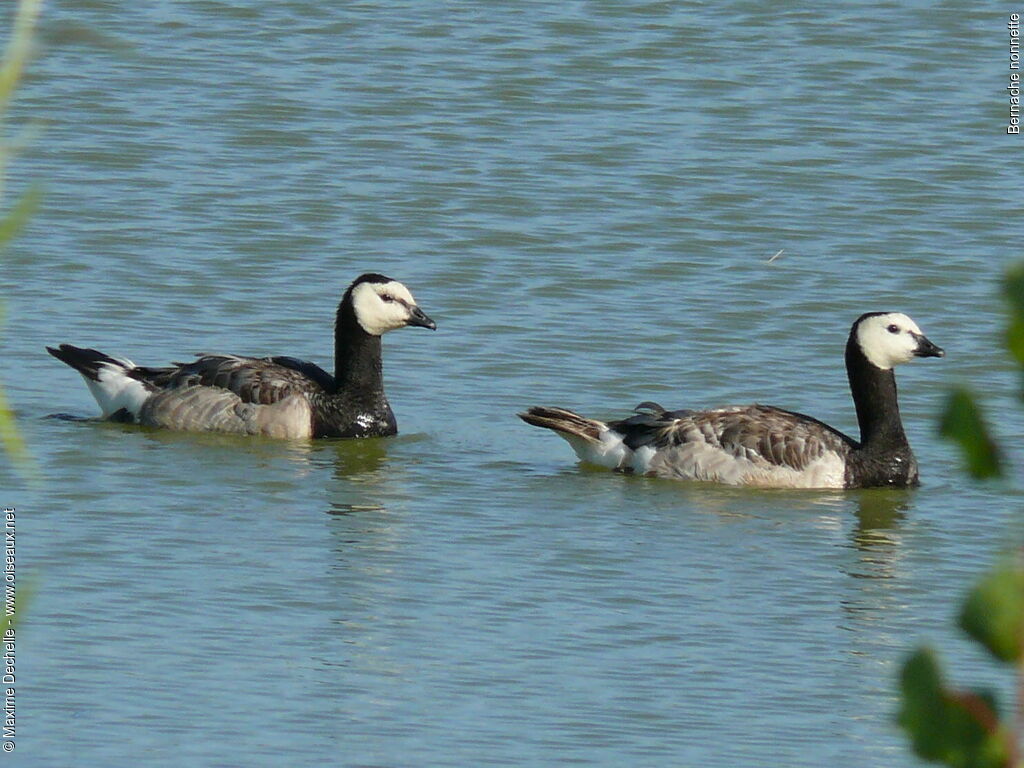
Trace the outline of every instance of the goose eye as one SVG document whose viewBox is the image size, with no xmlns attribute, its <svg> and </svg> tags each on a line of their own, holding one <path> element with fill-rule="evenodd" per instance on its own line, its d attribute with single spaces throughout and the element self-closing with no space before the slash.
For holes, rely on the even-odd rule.
<svg viewBox="0 0 1024 768">
<path fill-rule="evenodd" d="M 890 324 L 887 328 L 888 332 L 895 334 L 899 333 L 900 329 L 898 325 L 894 324 Z"/>
<path fill-rule="evenodd" d="M 386 303 L 390 303 L 395 301 L 394 297 L 388 294 L 382 294 L 381 297 L 382 301 Z"/>
</svg>

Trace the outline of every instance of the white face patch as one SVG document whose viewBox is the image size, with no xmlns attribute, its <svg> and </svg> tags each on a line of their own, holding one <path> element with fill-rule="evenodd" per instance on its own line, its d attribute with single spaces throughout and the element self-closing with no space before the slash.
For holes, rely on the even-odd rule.
<svg viewBox="0 0 1024 768">
<path fill-rule="evenodd" d="M 395 281 L 384 283 L 363 282 L 358 285 L 352 290 L 352 299 L 355 316 L 361 327 L 369 334 L 378 336 L 388 331 L 403 327 L 408 323 L 416 303 L 411 293 L 403 284 Z"/>
<path fill-rule="evenodd" d="M 919 340 L 923 335 L 920 329 L 910 317 L 901 313 L 888 313 L 865 318 L 857 327 L 856 340 L 869 362 L 881 369 L 887 370 L 898 364 L 912 360 L 919 345 Z"/>
</svg>

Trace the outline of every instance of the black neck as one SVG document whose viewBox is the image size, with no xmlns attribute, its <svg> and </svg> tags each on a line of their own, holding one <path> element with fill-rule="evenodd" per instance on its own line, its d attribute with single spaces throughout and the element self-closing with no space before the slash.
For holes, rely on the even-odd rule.
<svg viewBox="0 0 1024 768">
<path fill-rule="evenodd" d="M 867 449 L 889 449 L 908 446 L 899 411 L 896 382 L 893 369 L 884 370 L 870 363 L 851 334 L 846 349 L 846 364 L 849 381 L 856 409 L 861 436 L 861 447 Z"/>
<path fill-rule="evenodd" d="M 381 354 L 381 340 L 379 336 L 369 334 L 359 324 L 350 303 L 344 301 L 338 308 L 335 331 L 335 374 L 336 392 L 364 396 L 371 401 L 383 397 L 383 384 Z"/>
</svg>

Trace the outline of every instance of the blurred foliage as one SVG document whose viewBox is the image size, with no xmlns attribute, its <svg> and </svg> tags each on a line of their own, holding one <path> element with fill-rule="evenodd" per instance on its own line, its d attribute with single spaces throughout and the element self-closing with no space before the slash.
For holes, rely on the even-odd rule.
<svg viewBox="0 0 1024 768">
<path fill-rule="evenodd" d="M 977 480 L 1004 476 L 1000 452 L 983 417 L 982 409 L 973 393 L 965 387 L 959 387 L 951 393 L 940 423 L 940 434 L 960 445 L 965 461 L 967 471 Z M 1007 350 L 1024 372 L 1024 262 L 1008 269 L 1003 281 L 1002 292 L 1008 307 L 1008 320 L 1004 338 Z M 1024 396 L 1024 377 L 1021 392 Z"/>
<path fill-rule="evenodd" d="M 922 647 L 905 661 L 900 679 L 901 707 L 897 721 L 907 731 L 916 753 L 923 758 L 959 768 L 1024 768 L 1020 755 L 1024 710 L 1012 718 L 1001 718 L 993 694 L 952 690 L 945 685 L 938 660 L 932 650 Z M 1024 550 L 999 561 L 966 596 L 959 617 L 960 628 L 999 661 L 1016 667 L 1019 711 L 1024 702 Z M 1001 478 L 1005 472 L 998 445 L 991 436 L 976 398 L 970 390 L 961 386 L 951 393 L 940 423 L 940 433 L 960 446 L 967 471 L 976 479 Z M 1024 371 L 1024 263 L 1008 270 L 1002 288 L 1010 310 L 1005 338 L 1008 351 Z"/>
<path fill-rule="evenodd" d="M 1004 283 L 1003 292 L 1009 305 L 1010 317 L 1006 334 L 1007 346 L 1012 356 L 1020 365 L 1024 367 L 1024 262 L 1008 270 Z"/>
<path fill-rule="evenodd" d="M 8 629 L 16 628 L 19 623 L 19 617 L 23 614 L 24 608 L 30 601 L 34 592 L 34 585 L 31 583 L 19 585 L 15 596 L 13 613 L 7 614 L 5 606 L 3 615 L 0 618 L 0 638 L 4 635 Z"/>
<path fill-rule="evenodd" d="M 0 66 L 0 128 L 4 125 L 14 92 L 21 79 L 26 64 L 31 52 L 33 35 L 43 0 L 19 0 L 15 14 L 13 29 Z M 0 388 L 0 444 L 11 461 L 24 474 L 31 475 L 33 466 L 29 452 L 16 426 L 15 419 L 4 392 Z M 38 187 L 32 187 L 5 213 L 0 216 L 0 248 L 6 246 L 28 220 L 38 205 L 41 194 Z M 6 168 L 13 153 L 13 143 L 4 137 L 0 145 L 0 202 L 2 202 Z M 2 326 L 2 313 L 0 313 L 0 326 Z"/>
<path fill-rule="evenodd" d="M 1003 768 L 1011 764 L 1012 737 L 1000 723 L 994 697 L 989 693 L 961 692 L 946 688 L 935 654 L 929 649 L 919 649 L 906 661 L 901 675 L 902 705 L 898 721 L 908 732 L 918 755 L 929 760 L 963 768 Z"/>
<path fill-rule="evenodd" d="M 979 404 L 971 391 L 964 387 L 958 387 L 951 392 L 940 422 L 940 434 L 958 444 L 963 452 L 967 470 L 975 479 L 987 479 L 1002 476 L 1001 458 L 997 445 L 990 435 Z"/>
<path fill-rule="evenodd" d="M 1000 563 L 981 580 L 967 596 L 960 614 L 960 625 L 963 630 L 987 649 L 996 658 L 1005 663 L 1019 663 L 1021 659 L 1021 646 L 1024 629 L 1024 566 L 1019 559 L 1008 559 Z"/>
</svg>

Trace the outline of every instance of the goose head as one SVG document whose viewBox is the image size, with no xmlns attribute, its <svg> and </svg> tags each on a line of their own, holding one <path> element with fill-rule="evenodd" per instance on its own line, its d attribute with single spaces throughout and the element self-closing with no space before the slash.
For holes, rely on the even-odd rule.
<svg viewBox="0 0 1024 768">
<path fill-rule="evenodd" d="M 379 336 L 391 330 L 408 326 L 417 326 L 436 330 L 436 323 L 420 309 L 408 288 L 400 282 L 376 273 L 367 273 L 356 279 L 351 285 L 342 301 L 342 305 L 349 304 L 356 320 L 361 328 L 370 335 Z"/>
<path fill-rule="evenodd" d="M 854 324 L 851 334 L 851 340 L 855 342 L 867 360 L 876 367 L 883 370 L 888 370 L 899 364 L 907 362 L 916 357 L 944 357 L 944 350 L 932 343 L 908 315 L 897 312 L 875 312 L 862 315 Z"/>
</svg>

